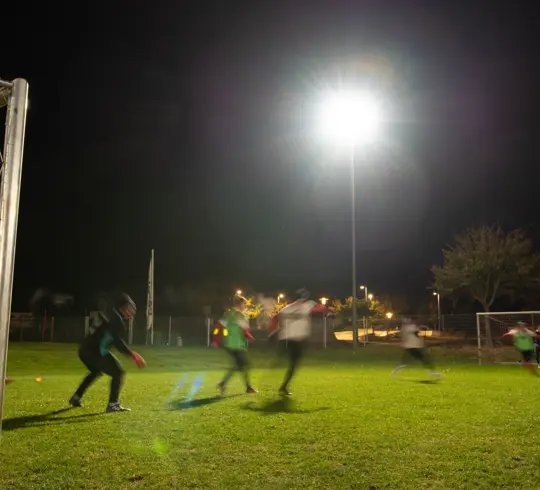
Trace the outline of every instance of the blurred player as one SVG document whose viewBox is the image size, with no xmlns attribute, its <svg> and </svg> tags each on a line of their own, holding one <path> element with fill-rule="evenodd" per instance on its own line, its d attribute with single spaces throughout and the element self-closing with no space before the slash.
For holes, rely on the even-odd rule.
<svg viewBox="0 0 540 490">
<path fill-rule="evenodd" d="M 81 399 L 88 388 L 104 373 L 111 377 L 109 402 L 106 408 L 106 412 L 126 412 L 131 410 L 122 406 L 119 401 L 119 394 L 125 375 L 124 371 L 119 361 L 110 351 L 110 347 L 114 345 L 121 353 L 131 358 L 138 368 L 145 367 L 145 361 L 139 354 L 130 350 L 121 337 L 126 328 L 124 319 L 131 319 L 135 315 L 136 305 L 127 294 L 122 293 L 118 297 L 113 308 L 106 314 L 102 315 L 102 322 L 95 331 L 86 337 L 79 348 L 79 358 L 90 372 L 84 379 L 75 393 L 68 402 L 75 407 L 82 406 Z"/>
<path fill-rule="evenodd" d="M 213 337 L 213 346 L 217 347 L 221 344 L 232 359 L 232 364 L 222 380 L 217 386 L 223 396 L 227 383 L 236 371 L 243 373 L 247 393 L 256 393 L 256 390 L 251 386 L 249 374 L 249 365 L 246 354 L 246 340 L 253 341 L 254 339 L 249 330 L 249 322 L 247 317 L 244 312 L 246 304 L 246 300 L 242 297 L 236 295 L 233 301 L 233 308 L 227 310 L 216 326 Z"/>
<path fill-rule="evenodd" d="M 271 337 L 277 333 L 279 341 L 280 349 L 286 350 L 288 355 L 289 365 L 279 391 L 283 395 L 292 395 L 289 391 L 288 387 L 297 370 L 300 361 L 303 355 L 305 344 L 311 335 L 311 315 L 318 314 L 328 315 L 332 313 L 328 308 L 309 299 L 309 292 L 304 288 L 297 291 L 299 298 L 294 302 L 283 308 L 272 320 L 269 330 L 269 336 Z"/>
<path fill-rule="evenodd" d="M 534 339 L 536 351 L 536 359 L 538 367 L 539 369 L 540 367 L 540 326 L 536 328 L 536 333 L 535 331 L 536 336 Z"/>
<path fill-rule="evenodd" d="M 516 322 L 516 327 L 502 336 L 505 337 L 511 336 L 515 347 L 522 357 L 524 367 L 529 370 L 535 375 L 538 376 L 538 374 L 534 368 L 532 361 L 533 352 L 535 343 L 535 339 L 540 339 L 540 335 L 528 329 L 523 321 Z"/>
<path fill-rule="evenodd" d="M 394 369 L 393 374 L 395 376 L 403 369 L 409 366 L 405 363 L 412 358 L 421 362 L 424 367 L 430 371 L 433 377 L 439 378 L 441 374 L 435 371 L 434 365 L 424 348 L 424 337 L 420 334 L 422 330 L 412 320 L 407 318 L 404 322 L 401 328 L 401 341 L 403 349 L 403 354 L 401 364 Z"/>
</svg>

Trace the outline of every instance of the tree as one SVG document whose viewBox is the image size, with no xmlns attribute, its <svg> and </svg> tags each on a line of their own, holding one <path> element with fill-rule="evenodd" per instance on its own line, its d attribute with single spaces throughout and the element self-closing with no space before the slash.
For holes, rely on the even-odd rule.
<svg viewBox="0 0 540 490">
<path fill-rule="evenodd" d="M 438 292 L 445 297 L 468 296 L 480 303 L 485 313 L 489 312 L 495 300 L 503 296 L 513 296 L 523 288 L 531 286 L 537 282 L 536 274 L 540 263 L 539 256 L 533 252 L 532 243 L 520 228 L 507 233 L 498 227 L 483 226 L 478 228 L 471 228 L 456 237 L 454 245 L 446 247 L 443 251 L 444 261 L 442 266 L 433 266 L 434 284 Z M 492 345 L 489 321 L 485 322 L 487 344 Z"/>
<path fill-rule="evenodd" d="M 356 304 L 358 318 L 367 317 L 378 317 L 383 318 L 387 311 L 388 311 L 387 306 L 376 299 L 370 300 L 358 299 L 357 297 Z M 329 309 L 337 314 L 339 314 L 345 319 L 352 322 L 352 296 L 345 299 L 345 303 L 338 299 L 333 300 L 330 302 Z"/>
<path fill-rule="evenodd" d="M 255 319 L 259 317 L 263 312 L 263 308 L 261 304 L 253 297 L 248 297 L 250 298 L 246 298 L 245 312 L 249 319 Z"/>
</svg>

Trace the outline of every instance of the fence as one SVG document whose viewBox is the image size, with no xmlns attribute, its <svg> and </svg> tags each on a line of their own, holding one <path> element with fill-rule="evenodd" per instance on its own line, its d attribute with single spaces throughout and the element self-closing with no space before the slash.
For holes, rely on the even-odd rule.
<svg viewBox="0 0 540 490">
<path fill-rule="evenodd" d="M 47 342 L 81 342 L 91 325 L 91 318 L 79 316 L 34 317 L 28 313 L 12 315 L 10 327 L 10 341 Z M 166 345 L 200 347 L 209 345 L 215 320 L 210 318 L 200 317 L 174 317 L 156 316 L 154 320 L 154 326 L 153 345 L 168 346 Z M 333 318 L 314 318 L 312 322 L 312 334 L 310 342 L 313 346 L 324 347 L 338 343 L 334 333 Z M 135 318 L 130 326 L 131 332 L 126 332 L 125 340 L 130 343 L 140 345 L 150 343 L 149 333 L 146 329 L 146 318 L 141 316 Z M 252 320 L 251 331 L 255 338 L 255 346 L 260 346 L 266 343 L 267 337 L 265 325 Z"/>
</svg>

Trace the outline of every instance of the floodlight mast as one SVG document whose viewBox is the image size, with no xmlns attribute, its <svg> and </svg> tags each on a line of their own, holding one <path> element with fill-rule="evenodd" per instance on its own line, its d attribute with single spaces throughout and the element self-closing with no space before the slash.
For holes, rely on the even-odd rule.
<svg viewBox="0 0 540 490">
<path fill-rule="evenodd" d="M 28 82 L 23 79 L 17 79 L 12 82 L 0 81 L 0 87 L 7 103 L 6 127 L 1 176 L 0 205 L 0 431 L 3 417 L 3 408 L 9 334 L 15 255 L 23 156 L 28 98 Z M 6 88 L 9 93 L 6 97 Z"/>
<path fill-rule="evenodd" d="M 356 252 L 356 201 L 355 178 L 355 160 L 357 145 L 366 144 L 376 138 L 380 127 L 380 111 L 377 101 L 368 93 L 352 91 L 337 91 L 327 95 L 326 99 L 322 101 L 320 118 L 319 122 L 324 133 L 348 147 L 350 161 L 351 183 L 351 230 L 352 258 L 351 268 L 352 282 L 352 324 L 353 346 L 358 347 L 357 308 Z"/>
</svg>

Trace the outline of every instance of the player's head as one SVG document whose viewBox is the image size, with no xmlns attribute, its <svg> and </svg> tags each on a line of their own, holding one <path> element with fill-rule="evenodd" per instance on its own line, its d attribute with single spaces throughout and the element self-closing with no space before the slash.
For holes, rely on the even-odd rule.
<svg viewBox="0 0 540 490">
<path fill-rule="evenodd" d="M 519 320 L 516 324 L 516 328 L 520 330 L 525 330 L 526 328 L 526 324 L 524 322 L 520 321 Z"/>
<path fill-rule="evenodd" d="M 296 293 L 299 299 L 304 300 L 308 300 L 310 296 L 310 295 L 309 291 L 305 288 L 301 288 L 297 290 Z"/>
<path fill-rule="evenodd" d="M 122 292 L 117 294 L 116 298 L 115 303 L 116 308 L 124 318 L 128 319 L 132 319 L 135 315 L 137 310 L 135 302 L 131 298 L 128 294 Z"/>
</svg>

